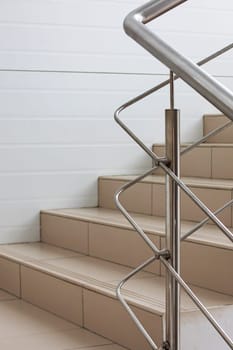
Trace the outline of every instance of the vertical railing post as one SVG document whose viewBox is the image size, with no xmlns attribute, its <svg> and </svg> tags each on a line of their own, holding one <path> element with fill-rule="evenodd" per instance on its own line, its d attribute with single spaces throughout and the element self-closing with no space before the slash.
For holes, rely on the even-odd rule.
<svg viewBox="0 0 233 350">
<path fill-rule="evenodd" d="M 177 272 L 180 273 L 180 190 L 176 183 L 166 174 L 166 247 L 170 253 L 170 263 Z M 167 272 L 166 281 L 166 336 L 171 350 L 180 350 L 180 289 L 179 285 L 169 272 Z M 166 110 L 165 120 L 166 124 L 166 156 L 170 164 L 171 169 L 179 178 L 180 174 L 180 121 L 179 110 L 173 108 L 174 107 L 173 74 L 171 77 L 171 109 Z"/>
</svg>

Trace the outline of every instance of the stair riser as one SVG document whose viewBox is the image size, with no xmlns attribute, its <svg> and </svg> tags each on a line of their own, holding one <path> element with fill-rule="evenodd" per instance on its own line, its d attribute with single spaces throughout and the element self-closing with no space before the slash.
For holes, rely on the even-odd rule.
<svg viewBox="0 0 233 350">
<path fill-rule="evenodd" d="M 84 253 L 74 241 L 72 233 L 64 227 L 69 227 L 68 221 L 72 222 L 73 232 L 76 232 L 76 239 L 84 240 L 89 242 L 89 250 L 85 250 L 85 254 L 112 262 L 121 264 L 133 267 L 137 266 L 151 256 L 151 251 L 145 244 L 135 231 L 118 227 L 103 225 L 90 222 L 86 222 L 45 214 L 41 214 L 41 238 L 43 242 L 64 248 L 62 244 L 61 236 L 65 236 L 66 245 L 77 252 Z M 233 288 L 233 278 L 225 279 L 226 275 L 232 276 L 233 256 L 231 250 L 206 245 L 202 245 L 192 242 L 183 242 L 181 247 L 182 259 L 181 265 L 182 269 L 182 275 L 186 281 L 196 285 L 228 294 L 232 294 Z M 161 269 L 161 264 L 157 261 L 145 270 L 159 275 L 164 274 L 164 269 Z M 155 243 L 158 248 L 164 247 L 164 238 L 156 235 L 148 234 L 149 238 Z M 133 246 L 133 250 L 128 248 Z M 82 227 L 84 231 L 79 228 Z M 60 233 L 58 228 L 61 229 Z"/>
<path fill-rule="evenodd" d="M 18 278 L 13 289 L 5 282 L 1 282 L 1 288 L 11 293 L 17 289 L 21 291 L 17 296 L 30 303 L 89 330 L 94 332 L 120 344 L 121 345 L 133 350 L 140 350 L 142 349 L 149 350 L 150 348 L 129 317 L 121 305 L 117 300 L 105 295 L 94 292 L 80 286 L 76 285 L 25 266 L 12 262 L 15 266 L 15 270 L 18 270 Z M 162 316 L 157 314 L 153 314 L 137 307 L 133 307 L 134 312 L 138 315 L 147 329 L 158 344 L 162 343 Z M 6 267 L 3 271 L 1 268 L 1 275 L 9 273 L 9 271 Z M 15 278 L 15 275 L 9 274 L 8 279 Z M 5 267 L 8 262 L 6 259 Z"/>
<path fill-rule="evenodd" d="M 205 115 L 203 118 L 203 135 L 207 134 L 211 131 L 224 124 L 229 121 L 229 119 L 223 116 L 219 115 Z M 207 140 L 207 143 L 228 143 L 233 144 L 233 126 L 230 126 L 215 136 L 211 137 Z"/>
<path fill-rule="evenodd" d="M 165 185 L 163 184 L 140 183 L 136 185 L 131 189 L 122 194 L 121 201 L 128 211 L 136 212 L 149 215 L 165 216 Z M 232 191 L 229 189 L 218 189 L 198 187 L 189 187 L 211 210 L 216 210 L 232 199 Z M 119 187 L 123 185 L 126 181 L 119 181 L 101 178 L 99 180 L 99 206 L 105 208 L 116 209 L 114 201 L 114 194 Z M 206 216 L 202 212 L 182 191 L 181 194 L 181 218 L 184 220 L 188 220 L 198 222 Z M 219 214 L 219 217 L 225 225 L 232 226 L 232 212 L 231 208 L 226 208 L 223 213 Z"/>
<path fill-rule="evenodd" d="M 151 256 L 151 251 L 137 234 L 132 230 L 98 224 L 86 221 L 74 220 L 67 218 L 50 215 L 41 213 L 41 241 L 50 244 L 63 248 L 70 249 L 77 252 L 124 265 L 132 267 L 136 267 Z M 160 262 L 155 262 L 154 264 L 146 268 L 145 271 L 160 274 Z M 149 235 L 149 237 L 156 246 L 160 249 L 161 245 L 161 239 L 159 236 Z M 134 247 L 134 249 L 129 249 L 129 247 Z"/>
<path fill-rule="evenodd" d="M 201 177 L 208 178 L 212 178 L 212 174 L 211 151 L 212 153 L 211 147 L 200 147 L 192 150 L 188 153 L 181 156 L 181 176 Z M 153 145 L 153 151 L 159 156 L 165 156 L 165 147 L 161 145 Z M 161 175 L 165 173 L 161 169 L 157 169 L 155 172 L 156 175 Z"/>
<path fill-rule="evenodd" d="M 193 242 L 181 242 L 181 275 L 185 282 L 221 293 L 226 294 L 233 295 L 233 284 L 232 271 L 233 257 L 232 250 L 229 250 L 211 246 L 198 244 Z M 165 275 L 165 269 L 162 265 L 160 274 Z M 162 246 L 165 246 L 163 238 L 162 240 Z M 225 277 L 229 275 L 229 279 Z"/>
<path fill-rule="evenodd" d="M 181 157 L 181 176 L 194 177 L 212 178 L 219 179 L 226 179 L 233 180 L 233 147 L 213 146 L 208 146 L 208 145 L 204 147 L 199 147 L 194 149 Z M 164 146 L 158 146 L 153 146 L 153 150 L 157 155 L 161 156 L 165 155 Z M 162 170 L 159 169 L 154 173 L 159 175 L 163 174 Z"/>
<path fill-rule="evenodd" d="M 222 293 L 233 295 L 233 274 L 232 270 L 233 262 L 233 257 L 232 250 L 229 250 L 197 244 L 189 242 L 183 242 L 181 248 L 181 274 L 186 281 L 192 284 L 216 291 Z"/>
</svg>

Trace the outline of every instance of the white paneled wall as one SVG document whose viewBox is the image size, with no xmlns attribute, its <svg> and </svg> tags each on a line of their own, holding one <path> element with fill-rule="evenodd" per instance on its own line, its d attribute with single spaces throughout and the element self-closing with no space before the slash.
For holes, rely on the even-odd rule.
<svg viewBox="0 0 233 350">
<path fill-rule="evenodd" d="M 45 208 L 92 206 L 97 204 L 97 177 L 102 174 L 137 173 L 150 166 L 150 161 L 113 122 L 113 112 L 119 105 L 135 95 L 167 78 L 167 69 L 147 53 L 123 33 L 122 22 L 125 14 L 145 1 L 135 0 L 0 0 L 0 206 L 0 243 L 7 242 L 34 241 L 39 239 L 39 210 Z M 233 2 L 228 0 L 191 0 L 149 25 L 176 48 L 193 59 L 198 60 L 232 41 L 233 28 L 232 24 Z M 135 132 L 149 145 L 155 141 L 163 141 L 163 111 L 168 105 L 168 90 L 165 89 L 125 113 L 125 119 Z M 215 112 L 214 108 L 196 94 L 183 83 L 176 82 L 176 104 L 182 111 L 182 136 L 185 141 L 195 139 L 201 132 L 201 115 L 205 112 Z M 228 53 L 205 68 L 224 84 L 233 90 L 232 54 Z"/>
</svg>

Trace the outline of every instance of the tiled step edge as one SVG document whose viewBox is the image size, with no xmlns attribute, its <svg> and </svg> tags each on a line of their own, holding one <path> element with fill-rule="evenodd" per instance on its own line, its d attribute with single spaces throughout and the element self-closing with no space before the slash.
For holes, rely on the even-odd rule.
<svg viewBox="0 0 233 350">
<path fill-rule="evenodd" d="M 56 248 L 39 242 L 39 256 L 43 246 L 47 253 L 47 259 L 41 258 L 35 259 L 31 258 L 35 253 L 35 243 L 28 245 L 26 254 L 18 252 L 23 245 L 0 246 L 0 287 L 30 303 L 57 315 L 67 320 L 105 337 L 121 345 L 133 350 L 150 349 L 145 340 L 134 325 L 121 305 L 116 299 L 115 292 L 116 284 L 131 270 L 122 266 L 105 262 L 82 255 L 72 253 L 72 256 L 67 257 L 67 250 Z M 157 343 L 162 344 L 162 332 L 164 304 L 159 299 L 155 300 L 126 289 L 124 293 L 134 311 L 138 315 Z M 58 263 L 64 260 L 69 263 L 72 259 L 78 270 L 81 264 L 87 271 L 82 273 L 73 271 L 77 269 L 67 268 L 63 269 Z M 151 273 L 140 273 L 137 280 L 147 278 L 151 279 Z M 99 279 L 94 275 L 100 275 Z"/>
<path fill-rule="evenodd" d="M 9 279 L 18 284 L 18 296 L 29 302 L 72 322 L 106 337 L 118 343 L 131 349 L 149 349 L 143 338 L 137 331 L 120 304 L 116 299 L 114 290 L 120 279 L 131 270 L 119 265 L 106 262 L 79 254 L 75 254 L 64 249 L 57 248 L 41 243 L 34 243 L 25 245 L 19 244 L 0 247 L 0 278 L 1 283 L 0 287 L 14 294 L 13 290 L 9 290 Z M 164 278 L 156 277 L 149 273 L 142 272 L 125 286 L 123 292 L 135 311 L 159 344 L 162 340 L 162 335 L 164 304 Z M 209 309 L 214 309 L 233 304 L 233 297 L 209 291 L 196 287 L 192 287 Z M 182 304 L 182 310 L 185 314 L 189 312 L 195 312 L 195 308 L 185 295 Z M 33 255 L 38 257 L 33 259 Z"/>
<path fill-rule="evenodd" d="M 108 261 L 119 264 L 132 267 L 136 267 L 151 256 L 151 251 L 118 211 L 100 208 L 83 208 L 81 209 L 66 209 L 42 212 L 41 217 L 41 238 L 44 242 L 64 248 L 68 248 L 77 252 Z M 182 274 L 187 281 L 201 287 L 204 287 L 224 293 L 231 294 L 233 290 L 233 279 L 226 279 L 225 273 L 231 274 L 231 267 L 233 263 L 233 245 L 214 225 L 207 225 L 181 244 L 182 262 Z M 149 216 L 132 213 L 133 217 L 152 241 L 160 248 L 164 246 L 164 220 L 158 217 Z M 156 261 L 146 270 L 159 275 L 164 274 L 160 262 Z M 194 223 L 186 222 L 182 222 L 182 232 L 184 233 L 193 227 Z M 80 240 L 89 243 L 87 244 L 78 244 Z M 88 249 L 82 250 L 83 245 Z M 132 245 L 135 249 L 129 249 Z M 218 275 L 217 279 L 215 276 L 216 272 Z"/>
</svg>

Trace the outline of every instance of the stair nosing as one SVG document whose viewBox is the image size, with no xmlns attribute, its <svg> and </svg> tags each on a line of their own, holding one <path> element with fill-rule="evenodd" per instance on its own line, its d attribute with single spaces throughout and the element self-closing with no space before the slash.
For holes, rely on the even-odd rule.
<svg viewBox="0 0 233 350">
<path fill-rule="evenodd" d="M 225 179 L 218 179 L 199 177 L 192 177 L 188 176 L 190 177 L 181 177 L 181 179 L 188 187 L 197 188 L 209 189 L 222 190 L 233 190 L 233 180 Z M 137 177 L 137 175 L 108 175 L 106 176 L 101 176 L 100 175 L 99 180 L 110 181 L 115 181 L 123 183 L 127 181 L 131 181 Z M 138 182 L 144 184 L 160 185 L 164 185 L 165 183 L 165 177 L 162 175 L 151 175 Z"/>
</svg>

